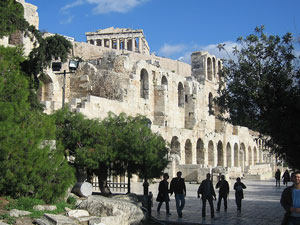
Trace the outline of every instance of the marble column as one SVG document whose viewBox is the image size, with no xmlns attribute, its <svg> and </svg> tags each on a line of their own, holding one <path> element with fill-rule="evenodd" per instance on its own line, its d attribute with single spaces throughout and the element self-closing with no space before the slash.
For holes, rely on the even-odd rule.
<svg viewBox="0 0 300 225">
<path fill-rule="evenodd" d="M 120 48 L 120 40 L 121 39 L 117 38 L 117 50 L 121 49 Z"/>
</svg>

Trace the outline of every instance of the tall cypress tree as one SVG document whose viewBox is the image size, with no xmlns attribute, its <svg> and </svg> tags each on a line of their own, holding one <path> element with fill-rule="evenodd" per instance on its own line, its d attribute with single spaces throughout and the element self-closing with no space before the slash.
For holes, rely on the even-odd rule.
<svg viewBox="0 0 300 225">
<path fill-rule="evenodd" d="M 28 85 L 28 81 L 20 69 L 20 65 L 23 61 L 22 50 L 18 48 L 5 48 L 0 45 L 0 146 L 0 194 L 15 197 L 26 196 L 30 195 L 36 197 L 41 198 L 49 202 L 53 201 L 63 195 L 66 190 L 73 181 L 73 173 L 63 156 L 63 153 L 60 147 L 52 148 L 44 141 L 55 139 L 55 125 L 51 118 L 37 110 L 32 110 L 28 101 L 29 92 Z"/>
</svg>

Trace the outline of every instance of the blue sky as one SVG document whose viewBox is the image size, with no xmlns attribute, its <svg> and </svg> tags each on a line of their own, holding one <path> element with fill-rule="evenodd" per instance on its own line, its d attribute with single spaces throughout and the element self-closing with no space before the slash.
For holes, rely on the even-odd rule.
<svg viewBox="0 0 300 225">
<path fill-rule="evenodd" d="M 231 49 L 235 44 L 236 39 L 240 36 L 244 37 L 252 33 L 256 26 L 264 25 L 266 34 L 272 34 L 281 36 L 287 32 L 291 32 L 296 37 L 300 37 L 300 0 L 24 0 L 37 6 L 40 19 L 39 30 L 45 30 L 52 33 L 56 33 L 74 37 L 76 41 L 86 42 L 85 32 L 93 32 L 97 30 L 112 27 L 139 29 L 143 29 L 151 51 L 157 55 L 174 59 L 179 59 L 188 62 L 191 52 L 205 50 L 219 57 L 224 56 L 216 50 L 216 45 L 220 43 L 227 43 L 227 48 Z M 298 48 L 300 44 L 295 44 Z"/>
</svg>

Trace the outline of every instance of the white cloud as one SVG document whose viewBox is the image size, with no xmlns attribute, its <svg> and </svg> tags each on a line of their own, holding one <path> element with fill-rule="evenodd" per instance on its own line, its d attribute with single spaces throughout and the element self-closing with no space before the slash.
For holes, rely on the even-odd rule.
<svg viewBox="0 0 300 225">
<path fill-rule="evenodd" d="M 71 8 L 85 4 L 84 3 L 84 1 L 82 0 L 77 0 L 73 2 L 69 4 L 68 4 L 61 8 L 61 11 L 64 11 L 62 12 L 66 11 Z"/>
<path fill-rule="evenodd" d="M 68 24 L 72 22 L 74 17 L 75 16 L 68 15 L 70 16 L 68 16 L 63 20 L 60 21 L 60 24 Z"/>
<path fill-rule="evenodd" d="M 127 12 L 133 8 L 138 6 L 147 1 L 148 0 L 87 0 L 85 1 L 91 4 L 96 4 L 96 7 L 93 9 L 94 13 L 99 14 L 103 14 L 112 12 L 116 12 L 123 13 Z"/>
<path fill-rule="evenodd" d="M 175 45 L 164 44 L 159 50 L 159 54 L 163 56 L 168 57 L 174 54 L 175 54 L 185 51 L 186 47 L 186 46 L 181 44 Z"/>
</svg>

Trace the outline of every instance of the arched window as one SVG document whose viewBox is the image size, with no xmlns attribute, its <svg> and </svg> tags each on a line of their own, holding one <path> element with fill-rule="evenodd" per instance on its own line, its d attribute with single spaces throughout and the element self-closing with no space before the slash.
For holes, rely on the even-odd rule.
<svg viewBox="0 0 300 225">
<path fill-rule="evenodd" d="M 203 141 L 199 138 L 197 142 L 196 151 L 196 156 L 197 164 L 204 164 L 205 162 L 205 158 L 204 145 Z"/>
<path fill-rule="evenodd" d="M 217 154 L 218 158 L 217 162 L 217 166 L 224 166 L 224 158 L 223 149 L 223 145 L 221 141 L 219 141 L 217 147 Z"/>
<path fill-rule="evenodd" d="M 216 68 L 217 70 L 216 65 L 216 60 L 217 59 L 213 58 L 213 75 L 215 79 L 216 75 Z"/>
<path fill-rule="evenodd" d="M 208 100 L 209 115 L 214 115 L 214 110 L 213 97 L 212 93 L 209 93 Z"/>
<path fill-rule="evenodd" d="M 212 62 L 211 58 L 207 58 L 207 68 L 208 80 L 212 81 Z"/>
<path fill-rule="evenodd" d="M 208 165 L 212 166 L 216 166 L 214 164 L 214 146 L 212 141 L 209 141 L 208 146 Z"/>
<path fill-rule="evenodd" d="M 234 167 L 238 167 L 239 165 L 238 161 L 239 155 L 238 156 L 239 152 L 238 149 L 238 145 L 236 142 L 234 145 Z"/>
<path fill-rule="evenodd" d="M 192 145 L 190 139 L 187 139 L 185 145 L 185 164 L 192 164 Z"/>
<path fill-rule="evenodd" d="M 231 154 L 231 148 L 230 143 L 227 143 L 226 151 L 227 161 L 227 167 L 231 167 L 232 166 L 231 157 L 232 159 Z"/>
<path fill-rule="evenodd" d="M 221 63 L 222 62 L 218 61 L 218 77 L 220 81 L 221 77 L 221 72 L 222 66 L 221 68 Z"/>
<path fill-rule="evenodd" d="M 168 89 L 168 81 L 166 77 L 164 76 L 163 75 L 161 82 L 162 87 L 163 85 L 167 88 L 165 89 Z"/>
<path fill-rule="evenodd" d="M 149 85 L 148 72 L 144 69 L 141 70 L 140 79 L 140 94 L 141 98 L 148 99 L 149 97 Z"/>
<path fill-rule="evenodd" d="M 184 107 L 184 91 L 183 84 L 180 82 L 179 81 L 178 88 L 178 107 Z"/>
</svg>

